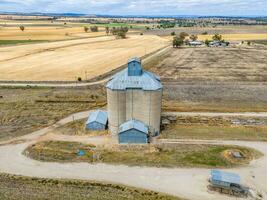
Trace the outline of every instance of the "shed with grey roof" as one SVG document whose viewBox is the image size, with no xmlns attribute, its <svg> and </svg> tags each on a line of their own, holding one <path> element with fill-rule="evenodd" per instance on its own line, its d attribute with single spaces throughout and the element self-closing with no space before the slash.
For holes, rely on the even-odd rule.
<svg viewBox="0 0 267 200">
<path fill-rule="evenodd" d="M 222 171 L 218 170 L 211 170 L 211 176 L 210 180 L 213 185 L 221 186 L 225 187 L 229 187 L 229 189 L 231 185 L 240 185 L 240 176 L 236 174 Z"/>
<path fill-rule="evenodd" d="M 122 144 L 144 144 L 148 143 L 148 136 L 149 134 L 147 125 L 142 122 L 138 120 L 131 120 L 122 124 L 119 128 L 119 143 Z"/>
<path fill-rule="evenodd" d="M 97 111 L 92 112 L 89 117 L 86 123 L 86 129 L 89 130 L 105 130 L 107 127 L 108 120 L 108 116 L 107 112 L 101 110 L 97 110 Z"/>
<path fill-rule="evenodd" d="M 161 108 L 163 88 L 161 81 L 159 77 L 149 72 L 142 69 L 141 60 L 138 58 L 133 58 L 128 61 L 128 67 L 120 72 L 114 75 L 108 82 L 106 86 L 107 90 L 107 103 L 109 124 L 109 128 L 111 132 L 115 139 L 117 139 L 120 125 L 127 121 L 134 119 L 141 121 L 147 125 L 152 136 L 159 135 L 160 131 L 161 115 Z"/>
</svg>

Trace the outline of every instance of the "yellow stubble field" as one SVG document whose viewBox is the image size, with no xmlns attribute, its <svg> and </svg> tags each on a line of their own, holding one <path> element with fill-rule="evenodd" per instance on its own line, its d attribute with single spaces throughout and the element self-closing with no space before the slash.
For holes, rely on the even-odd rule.
<svg viewBox="0 0 267 200">
<path fill-rule="evenodd" d="M 126 63 L 128 59 L 134 56 L 138 56 L 139 57 L 157 50 L 169 44 L 169 41 L 160 37 L 152 35 L 131 35 L 126 39 L 117 39 L 113 36 L 100 37 L 80 39 L 65 41 L 50 42 L 37 44 L 33 44 L 5 47 L 0 47 L 0 80 L 27 81 L 75 81 L 79 77 L 90 79 L 102 74 L 110 71 Z"/>
</svg>

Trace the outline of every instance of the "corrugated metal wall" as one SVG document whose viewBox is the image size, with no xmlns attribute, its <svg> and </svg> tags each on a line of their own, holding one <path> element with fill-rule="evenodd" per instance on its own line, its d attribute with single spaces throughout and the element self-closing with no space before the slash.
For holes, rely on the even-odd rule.
<svg viewBox="0 0 267 200">
<path fill-rule="evenodd" d="M 150 127 L 148 128 L 152 134 L 155 135 L 159 134 L 160 131 L 161 115 L 162 89 L 155 91 L 146 91 L 139 89 L 128 89 L 124 91 L 114 90 L 107 89 L 108 112 L 109 120 L 109 125 L 111 133 L 115 138 L 118 133 L 118 129 L 121 124 L 129 120 L 135 119 L 143 122 Z"/>
<path fill-rule="evenodd" d="M 86 125 L 87 130 L 105 130 L 106 128 L 106 126 L 100 123 L 96 122 L 92 122 Z"/>
<path fill-rule="evenodd" d="M 119 134 L 119 143 L 122 144 L 144 144 L 148 143 L 148 141 L 147 134 L 146 134 L 134 129 L 130 129 L 132 130 L 129 130 Z"/>
</svg>

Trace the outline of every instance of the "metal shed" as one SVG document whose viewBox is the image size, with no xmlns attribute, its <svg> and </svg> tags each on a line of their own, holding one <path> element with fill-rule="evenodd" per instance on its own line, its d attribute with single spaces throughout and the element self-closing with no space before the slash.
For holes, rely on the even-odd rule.
<svg viewBox="0 0 267 200">
<path fill-rule="evenodd" d="M 148 129 L 147 125 L 140 121 L 136 120 L 131 120 L 122 124 L 119 128 L 119 143 L 122 144 L 144 144 L 148 143 Z"/>
<path fill-rule="evenodd" d="M 211 176 L 210 180 L 213 185 L 223 187 L 229 187 L 238 185 L 239 187 L 240 183 L 240 176 L 236 174 L 227 172 L 225 172 L 218 170 L 211 170 Z"/>
<path fill-rule="evenodd" d="M 108 120 L 108 116 L 107 112 L 99 110 L 96 111 L 91 113 L 86 123 L 86 129 L 91 130 L 105 130 L 107 127 Z"/>
</svg>

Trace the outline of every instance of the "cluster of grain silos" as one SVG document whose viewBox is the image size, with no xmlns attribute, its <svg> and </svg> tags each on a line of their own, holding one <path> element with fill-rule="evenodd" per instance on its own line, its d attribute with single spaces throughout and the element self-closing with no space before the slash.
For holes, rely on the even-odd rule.
<svg viewBox="0 0 267 200">
<path fill-rule="evenodd" d="M 115 75 L 107 84 L 107 97 L 108 109 L 109 129 L 116 140 L 118 137 L 119 131 L 119 127 L 125 123 L 131 120 L 137 120 L 142 122 L 149 128 L 150 136 L 154 136 L 160 134 L 161 113 L 162 91 L 163 93 L 162 85 L 160 81 L 160 78 L 149 72 L 143 70 L 141 64 L 141 60 L 137 58 L 129 60 L 127 69 L 124 70 Z"/>
</svg>

